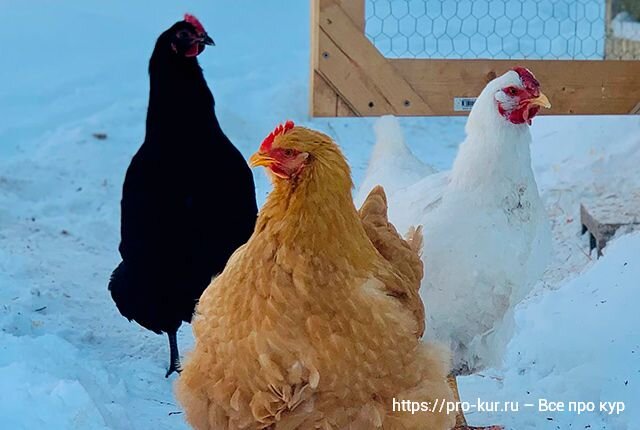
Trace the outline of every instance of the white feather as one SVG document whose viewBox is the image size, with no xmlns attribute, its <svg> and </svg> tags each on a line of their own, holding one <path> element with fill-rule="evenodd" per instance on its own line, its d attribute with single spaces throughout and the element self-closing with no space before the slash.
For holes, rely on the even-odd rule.
<svg viewBox="0 0 640 430">
<path fill-rule="evenodd" d="M 398 119 L 392 116 L 383 116 L 377 120 L 374 126 L 376 141 L 365 176 L 355 200 L 358 207 L 362 204 L 371 190 L 377 185 L 382 185 L 387 193 L 393 193 L 420 180 L 436 171 L 434 168 L 424 163 L 416 157 L 407 146 Z"/>
<path fill-rule="evenodd" d="M 519 74 L 511 71 L 489 83 L 478 98 L 468 119 L 466 127 L 467 137 L 460 147 L 451 171 L 430 175 L 411 185 L 394 186 L 389 194 L 390 218 L 402 232 L 412 225 L 424 225 L 424 252 L 425 274 L 421 291 L 427 311 L 427 338 L 449 343 L 453 351 L 455 369 L 474 370 L 498 364 L 512 333 L 514 308 L 528 293 L 541 276 L 550 258 L 551 237 L 548 222 L 531 167 L 529 125 L 514 125 L 499 114 L 496 104 L 501 88 L 520 83 Z"/>
</svg>

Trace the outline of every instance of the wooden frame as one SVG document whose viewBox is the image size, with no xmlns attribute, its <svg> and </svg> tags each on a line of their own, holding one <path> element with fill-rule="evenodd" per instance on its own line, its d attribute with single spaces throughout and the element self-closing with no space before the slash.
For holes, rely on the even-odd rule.
<svg viewBox="0 0 640 430">
<path fill-rule="evenodd" d="M 493 60 L 489 59 L 465 60 L 389 59 L 383 56 L 365 36 L 365 0 L 311 0 L 311 114 L 317 117 L 398 115 L 410 116 L 465 115 L 469 112 L 454 111 L 454 97 L 476 97 L 489 80 L 518 64 L 531 69 L 543 84 L 543 88 L 554 107 L 545 113 L 554 114 L 620 114 L 637 113 L 640 108 L 640 61 Z"/>
</svg>

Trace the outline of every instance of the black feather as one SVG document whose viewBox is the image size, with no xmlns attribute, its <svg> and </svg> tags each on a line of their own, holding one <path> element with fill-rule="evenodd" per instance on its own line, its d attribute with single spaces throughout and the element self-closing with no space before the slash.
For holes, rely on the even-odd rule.
<svg viewBox="0 0 640 430">
<path fill-rule="evenodd" d="M 231 254 L 249 238 L 253 231 L 257 213 L 253 176 L 245 160 L 223 132 L 215 114 L 213 97 L 195 57 L 188 58 L 177 52 L 172 44 L 178 27 L 190 24 L 179 22 L 159 37 L 150 61 L 150 91 L 145 140 L 132 160 L 125 177 L 121 206 L 121 242 L 119 248 L 123 261 L 113 272 L 109 285 L 112 297 L 122 315 L 157 333 L 175 333 L 183 321 L 190 322 L 197 301 L 213 276 L 221 272 Z"/>
</svg>

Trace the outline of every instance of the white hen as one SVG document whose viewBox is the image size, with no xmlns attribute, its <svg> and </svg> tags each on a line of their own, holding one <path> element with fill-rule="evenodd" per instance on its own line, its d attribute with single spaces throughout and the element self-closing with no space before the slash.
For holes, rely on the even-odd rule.
<svg viewBox="0 0 640 430">
<path fill-rule="evenodd" d="M 516 68 L 490 82 L 479 96 L 469 116 L 466 127 L 467 137 L 460 147 L 451 171 L 430 175 L 410 186 L 397 189 L 389 195 L 390 219 L 400 229 L 406 229 L 413 224 L 424 225 L 424 251 L 425 275 L 421 291 L 427 311 L 427 337 L 448 343 L 453 351 L 455 376 L 499 364 L 513 327 L 513 310 L 541 277 L 551 254 L 551 236 L 547 216 L 538 192 L 531 165 L 529 125 L 541 106 L 550 107 L 548 100 L 540 91 L 538 82 L 528 69 Z M 381 182 L 385 188 L 394 189 L 393 184 Z M 385 141 L 378 141 L 377 145 L 386 145 Z"/>
<path fill-rule="evenodd" d="M 415 157 L 405 143 L 403 132 L 397 119 L 392 116 L 383 116 L 376 121 L 374 128 L 377 143 L 371 155 L 363 183 L 361 184 L 359 193 L 355 197 L 356 206 L 360 207 L 374 187 L 380 183 L 387 184 L 384 191 L 387 195 L 396 193 L 400 190 L 417 182 L 423 178 L 436 172 L 434 168 Z"/>
</svg>

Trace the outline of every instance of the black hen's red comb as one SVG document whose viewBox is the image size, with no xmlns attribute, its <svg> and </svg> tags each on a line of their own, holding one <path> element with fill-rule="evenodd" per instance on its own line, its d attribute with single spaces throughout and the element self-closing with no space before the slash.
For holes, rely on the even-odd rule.
<svg viewBox="0 0 640 430">
<path fill-rule="evenodd" d="M 260 147 L 260 152 L 269 152 L 276 137 L 285 134 L 295 126 L 294 121 L 289 120 L 282 124 L 279 125 L 265 138 Z"/>
<path fill-rule="evenodd" d="M 196 30 L 200 33 L 206 33 L 206 32 L 203 26 L 199 20 L 193 15 L 186 13 L 184 16 L 184 20 L 194 26 Z"/>
<path fill-rule="evenodd" d="M 513 70 L 519 75 L 524 87 L 529 90 L 539 90 L 540 84 L 533 74 L 529 69 L 522 67 L 514 67 Z"/>
</svg>

